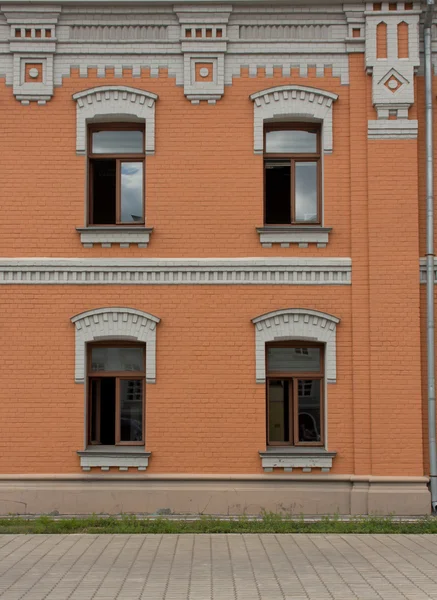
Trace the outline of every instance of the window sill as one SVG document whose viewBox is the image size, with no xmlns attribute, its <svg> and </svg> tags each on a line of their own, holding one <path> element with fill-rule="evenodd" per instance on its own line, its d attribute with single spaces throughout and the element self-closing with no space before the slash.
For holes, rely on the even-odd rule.
<svg viewBox="0 0 437 600">
<path fill-rule="evenodd" d="M 149 227 L 138 227 L 106 226 L 101 227 L 93 226 L 89 227 L 79 228 L 75 229 L 80 233 L 80 237 L 82 244 L 85 248 L 92 248 L 94 244 L 101 244 L 102 247 L 111 247 L 112 244 L 120 244 L 120 247 L 128 247 L 132 244 L 136 244 L 141 248 L 147 248 L 153 228 Z"/>
<path fill-rule="evenodd" d="M 98 445 L 94 446 L 89 446 L 86 450 L 77 452 L 80 458 L 80 464 L 83 471 L 89 471 L 93 468 L 99 468 L 103 471 L 109 471 L 110 468 L 117 468 L 121 471 L 126 471 L 130 468 L 136 468 L 140 471 L 144 471 L 148 468 L 148 463 L 151 452 L 145 451 L 144 446 L 111 446 Z"/>
<path fill-rule="evenodd" d="M 335 452 L 329 452 L 323 448 L 319 447 L 268 447 L 266 451 L 258 451 L 262 461 L 262 466 L 265 472 L 272 472 L 274 468 L 281 468 L 288 472 L 292 472 L 293 468 L 301 469 L 305 472 L 310 472 L 314 468 L 321 468 L 322 472 L 329 472 L 332 466 L 332 462 L 337 453 Z"/>
<path fill-rule="evenodd" d="M 288 247 L 292 244 L 296 243 L 301 247 L 307 247 L 311 243 L 315 243 L 320 248 L 325 248 L 329 240 L 329 234 L 333 229 L 320 226 L 296 226 L 292 225 L 288 226 L 267 226 L 256 228 L 260 238 L 260 242 L 264 248 L 271 248 L 273 244 L 279 244 L 283 247 Z"/>
</svg>

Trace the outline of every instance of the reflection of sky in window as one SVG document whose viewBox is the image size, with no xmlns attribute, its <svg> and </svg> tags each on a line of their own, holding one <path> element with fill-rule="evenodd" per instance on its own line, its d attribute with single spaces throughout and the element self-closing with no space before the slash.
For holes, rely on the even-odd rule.
<svg viewBox="0 0 437 600">
<path fill-rule="evenodd" d="M 295 194 L 296 210 L 296 220 L 303 222 L 312 222 L 317 221 L 317 163 L 313 162 L 296 162 L 295 181 L 296 190 Z"/>
<path fill-rule="evenodd" d="M 117 130 L 109 131 L 100 131 L 92 134 L 92 152 L 96 154 L 116 154 L 139 153 L 143 153 L 143 135 L 141 131 L 123 131 Z"/>
<path fill-rule="evenodd" d="M 121 162 L 121 221 L 125 223 L 128 222 L 139 222 L 143 221 L 143 162 Z"/>
<path fill-rule="evenodd" d="M 268 348 L 268 372 L 280 372 L 284 373 L 293 372 L 318 372 L 320 369 L 320 349 L 311 347 L 306 349 L 307 353 L 303 354 L 299 348 L 285 347 L 281 348 Z"/>
<path fill-rule="evenodd" d="M 143 367 L 143 350 L 140 348 L 92 348 L 92 371 L 142 371 Z"/>
<path fill-rule="evenodd" d="M 301 130 L 278 130 L 276 131 L 270 131 L 266 133 L 266 153 L 311 153 L 317 151 L 317 134 Z"/>
</svg>

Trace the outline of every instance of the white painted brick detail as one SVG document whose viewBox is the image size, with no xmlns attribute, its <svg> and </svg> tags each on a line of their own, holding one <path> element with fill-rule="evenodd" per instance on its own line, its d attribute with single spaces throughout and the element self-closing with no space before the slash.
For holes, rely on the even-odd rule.
<svg viewBox="0 0 437 600">
<path fill-rule="evenodd" d="M 350 43 L 347 10 L 352 11 L 350 6 L 303 7 L 283 5 L 274 6 L 210 5 L 205 4 L 147 5 L 136 3 L 121 7 L 103 4 L 93 5 L 79 1 L 58 5 L 2 5 L 0 12 L 0 46 L 0 75 L 5 74 L 7 85 L 16 84 L 22 65 L 12 71 L 10 64 L 11 55 L 15 54 L 24 59 L 38 52 L 53 62 L 52 73 L 47 68 L 47 80 L 43 86 L 44 96 L 38 90 L 38 83 L 24 92 L 22 102 L 47 101 L 54 94 L 54 87 L 62 85 L 62 78 L 69 75 L 72 68 L 78 68 L 81 77 L 86 78 L 89 68 L 97 68 L 98 77 L 103 77 L 107 67 L 114 68 L 116 76 L 121 76 L 124 68 L 132 69 L 133 77 L 139 77 L 142 69 L 150 69 L 151 77 L 157 77 L 160 68 L 167 68 L 170 77 L 175 77 L 177 85 L 186 86 L 185 92 L 195 104 L 203 99 L 213 103 L 225 93 L 225 85 L 231 85 L 233 77 L 240 75 L 241 68 L 248 66 L 252 75 L 259 68 L 264 68 L 268 77 L 272 75 L 275 67 L 280 66 L 285 76 L 289 76 L 291 66 L 297 66 L 301 77 L 306 76 L 309 66 L 315 66 L 318 76 L 322 77 L 326 68 L 332 68 L 334 77 L 340 77 L 342 84 L 349 84 L 348 52 Z M 218 62 L 215 82 L 192 81 L 191 72 L 192 60 L 213 58 Z M 37 38 L 34 34 L 37 27 L 51 32 L 51 37 Z M 23 35 L 28 27 L 33 32 L 30 38 Z M 14 37 L 16 27 L 22 32 L 21 37 Z M 184 34 L 187 29 L 192 31 L 190 39 Z M 354 41 L 354 46 L 364 43 L 362 39 Z M 202 34 L 199 38 L 196 31 L 200 29 Z"/>
<path fill-rule="evenodd" d="M 124 454 L 122 453 L 117 454 L 116 449 L 113 453 L 83 452 L 79 452 L 81 466 L 83 471 L 90 471 L 91 468 L 99 468 L 103 471 L 107 471 L 111 468 L 117 468 L 121 471 L 126 471 L 130 468 L 135 468 L 141 471 L 145 471 L 148 467 L 150 452 Z"/>
<path fill-rule="evenodd" d="M 140 247 L 145 248 L 148 246 L 153 229 L 152 228 L 122 227 L 104 227 L 86 228 L 77 228 L 80 235 L 81 242 L 84 247 L 92 247 L 93 244 L 101 244 L 102 247 L 111 247 L 112 244 L 119 244 L 127 247 L 131 244 L 136 244 Z"/>
<path fill-rule="evenodd" d="M 336 383 L 336 328 L 341 319 L 332 315 L 309 309 L 296 309 L 292 308 L 272 312 L 252 319 L 255 327 L 256 379 L 257 383 L 265 383 L 266 377 L 266 343 L 282 340 L 305 339 L 325 343 L 325 370 L 328 383 Z"/>
<path fill-rule="evenodd" d="M 292 472 L 294 468 L 302 469 L 305 472 L 310 472 L 314 468 L 319 468 L 324 472 L 329 472 L 332 467 L 333 460 L 336 456 L 336 452 L 328 452 L 321 448 L 313 448 L 309 449 L 301 448 L 286 449 L 277 447 L 277 448 L 270 447 L 266 452 L 259 452 L 261 459 L 264 471 L 270 472 L 275 468 L 282 468 L 286 472 Z"/>
<path fill-rule="evenodd" d="M 313 243 L 320 247 L 325 247 L 329 241 L 329 234 L 332 228 L 316 227 L 301 227 L 287 226 L 282 228 L 277 226 L 273 227 L 265 226 L 265 227 L 256 228 L 260 238 L 260 242 L 263 247 L 268 243 L 270 248 L 272 244 L 279 244 L 283 247 L 288 247 L 292 244 L 297 244 L 301 247 L 308 247 L 308 244 Z"/>
<path fill-rule="evenodd" d="M 86 151 L 86 139 L 87 123 L 103 117 L 111 116 L 114 121 L 118 118 L 134 117 L 145 121 L 146 125 L 145 146 L 145 154 L 153 154 L 155 149 L 155 103 L 158 98 L 156 94 L 139 89 L 123 86 L 101 86 L 74 94 L 73 98 L 76 102 L 76 152 L 83 155 Z"/>
<path fill-rule="evenodd" d="M 420 44 L 419 35 L 420 3 L 415 1 L 413 11 L 405 11 L 403 3 L 397 3 L 397 10 L 393 11 L 389 10 L 388 4 L 384 3 L 381 11 L 373 11 L 373 3 L 367 3 L 365 15 L 366 25 L 365 31 L 366 43 L 366 65 L 368 73 L 372 73 L 372 96 L 378 119 L 384 121 L 385 125 L 376 126 L 374 121 L 369 121 L 369 139 L 405 139 L 417 137 L 417 122 L 413 121 L 414 125 L 409 127 L 408 112 L 414 101 L 414 78 L 415 72 L 420 65 Z M 398 26 L 404 22 L 408 28 L 408 58 L 398 58 Z M 377 57 L 377 29 L 380 24 L 385 24 L 387 28 L 387 58 Z M 397 116 L 396 121 L 389 122 L 389 115 Z M 390 79 L 397 83 L 394 88 L 390 88 Z"/>
<path fill-rule="evenodd" d="M 418 134 L 418 120 L 396 119 L 398 120 L 368 120 L 368 139 L 416 139 Z"/>
<path fill-rule="evenodd" d="M 331 153 L 333 149 L 333 102 L 339 98 L 337 94 L 314 88 L 295 85 L 287 85 L 270 88 L 253 94 L 249 97 L 254 103 L 254 152 L 262 155 L 264 138 L 263 133 L 265 120 L 278 118 L 283 119 L 287 117 L 291 119 L 309 119 L 323 123 L 323 148 L 325 153 Z"/>
<path fill-rule="evenodd" d="M 160 322 L 159 318 L 145 312 L 129 308 L 115 307 L 110 308 L 97 309 L 79 314 L 70 319 L 75 326 L 75 383 L 84 383 L 86 370 L 86 343 L 97 340 L 126 339 L 146 343 L 146 383 L 156 383 L 156 325 Z"/>
<path fill-rule="evenodd" d="M 292 258 L 194 259 L 58 259 L 47 258 L 0 259 L 0 285 L 69 285 L 92 285 L 96 284 L 121 285 L 351 285 L 352 264 L 350 258 Z"/>
</svg>

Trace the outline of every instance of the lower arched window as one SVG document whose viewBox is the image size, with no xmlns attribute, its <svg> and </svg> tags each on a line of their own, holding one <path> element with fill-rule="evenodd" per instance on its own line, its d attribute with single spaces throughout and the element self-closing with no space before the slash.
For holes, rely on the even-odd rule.
<svg viewBox="0 0 437 600">
<path fill-rule="evenodd" d="M 145 345 L 114 342 L 88 344 L 88 445 L 144 445 L 145 393 Z"/>
<path fill-rule="evenodd" d="M 297 342 L 267 343 L 266 352 L 267 371 L 266 376 L 267 423 L 267 441 L 269 446 L 324 446 L 324 412 L 323 408 L 324 384 L 324 345 L 316 344 Z"/>
</svg>

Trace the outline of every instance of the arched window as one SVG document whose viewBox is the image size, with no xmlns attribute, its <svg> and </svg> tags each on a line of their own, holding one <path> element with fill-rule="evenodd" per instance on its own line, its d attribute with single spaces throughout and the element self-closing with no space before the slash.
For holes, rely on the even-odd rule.
<svg viewBox="0 0 437 600">
<path fill-rule="evenodd" d="M 102 86 L 83 91 L 73 95 L 76 105 L 76 150 L 79 155 L 88 154 L 88 188 L 85 227 L 78 229 L 84 247 L 92 247 L 94 243 L 100 243 L 104 247 L 110 247 L 115 242 L 127 247 L 132 243 L 147 247 L 152 229 L 145 227 L 146 220 L 145 207 L 145 177 L 146 155 L 153 154 L 155 149 L 155 105 L 158 95 L 143 90 L 122 86 Z"/>
<path fill-rule="evenodd" d="M 144 471 L 147 467 L 150 452 L 145 452 L 145 383 L 156 383 L 156 326 L 161 319 L 144 312 L 129 308 L 114 307 L 98 309 L 81 313 L 72 318 L 76 331 L 76 354 L 75 379 L 77 383 L 86 383 L 85 449 L 79 452 L 82 467 L 85 471 L 97 466 L 105 471 L 112 467 L 119 467 L 122 471 L 132 466 Z"/>
<path fill-rule="evenodd" d="M 314 88 L 295 85 L 286 85 L 267 89 L 253 94 L 249 97 L 254 103 L 254 153 L 264 155 L 264 226 L 257 228 L 263 247 L 269 247 L 275 242 L 287 248 L 293 242 L 305 247 L 310 243 L 315 243 L 322 248 L 328 243 L 330 228 L 323 227 L 323 155 L 333 152 L 333 102 L 338 98 L 337 94 Z"/>
<path fill-rule="evenodd" d="M 302 468 L 309 472 L 314 466 L 328 472 L 336 453 L 326 451 L 326 406 L 325 383 L 336 383 L 336 329 L 339 319 L 331 315 L 310 309 L 284 309 L 265 314 L 254 319 L 256 343 L 256 382 L 266 384 L 266 452 L 260 452 L 263 467 L 267 472 L 277 468 L 283 468 L 290 472 L 293 468 Z"/>
</svg>

